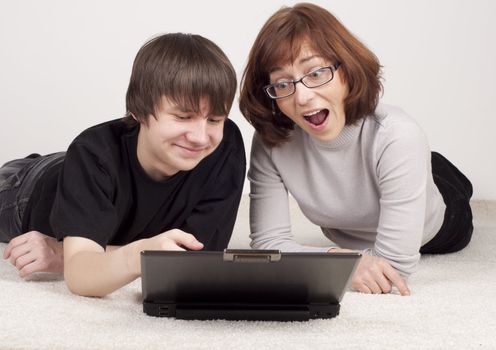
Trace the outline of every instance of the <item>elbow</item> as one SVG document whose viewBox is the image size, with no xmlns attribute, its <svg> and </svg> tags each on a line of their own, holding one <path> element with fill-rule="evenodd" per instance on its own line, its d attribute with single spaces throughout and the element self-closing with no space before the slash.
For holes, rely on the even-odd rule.
<svg viewBox="0 0 496 350">
<path fill-rule="evenodd" d="M 100 298 L 105 296 L 109 293 L 105 293 L 102 291 L 91 288 L 91 285 L 80 278 L 78 274 L 73 273 L 69 267 L 64 268 L 64 278 L 66 285 L 68 289 L 71 293 L 79 296 L 88 297 L 96 297 Z"/>
</svg>

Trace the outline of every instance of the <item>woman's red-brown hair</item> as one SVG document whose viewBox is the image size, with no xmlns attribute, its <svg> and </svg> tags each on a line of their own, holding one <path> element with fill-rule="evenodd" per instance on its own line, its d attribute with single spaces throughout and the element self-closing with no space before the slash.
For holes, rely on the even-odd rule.
<svg viewBox="0 0 496 350">
<path fill-rule="evenodd" d="M 305 3 L 301 3 L 291 7 L 284 7 L 272 15 L 263 26 L 256 39 L 249 54 L 248 62 L 242 77 L 240 97 L 240 109 L 246 119 L 253 125 L 265 144 L 271 147 L 277 146 L 288 140 L 291 131 L 294 127 L 294 123 L 277 109 L 276 103 L 265 94 L 263 87 L 268 84 L 271 70 L 294 61 L 304 43 L 310 45 L 313 51 L 333 63 L 340 62 L 339 71 L 342 78 L 348 86 L 349 92 L 345 100 L 346 124 L 352 124 L 361 119 L 374 113 L 382 90 L 381 77 L 381 66 L 376 56 L 361 42 L 356 38 L 328 11 L 316 5 Z"/>
</svg>

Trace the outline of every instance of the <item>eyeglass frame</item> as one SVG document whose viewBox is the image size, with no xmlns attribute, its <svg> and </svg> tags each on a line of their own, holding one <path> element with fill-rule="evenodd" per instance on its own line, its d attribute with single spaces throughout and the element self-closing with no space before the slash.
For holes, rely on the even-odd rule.
<svg viewBox="0 0 496 350">
<path fill-rule="evenodd" d="M 302 83 L 305 87 L 313 89 L 324 85 L 330 82 L 334 79 L 335 73 L 341 64 L 340 62 L 337 62 L 333 65 L 327 66 L 316 69 L 302 76 L 301 79 L 284 81 L 286 83 L 290 83 L 294 86 L 293 92 L 289 94 L 284 96 L 276 97 L 272 96 L 268 91 L 268 89 L 273 87 L 280 83 L 269 84 L 263 87 L 264 92 L 272 99 L 276 100 L 288 97 L 294 95 L 296 91 L 296 83 Z M 330 79 L 318 85 L 314 86 L 309 86 L 304 83 L 303 80 L 310 75 L 322 69 L 327 69 L 325 68 L 330 68 L 332 74 Z"/>
</svg>

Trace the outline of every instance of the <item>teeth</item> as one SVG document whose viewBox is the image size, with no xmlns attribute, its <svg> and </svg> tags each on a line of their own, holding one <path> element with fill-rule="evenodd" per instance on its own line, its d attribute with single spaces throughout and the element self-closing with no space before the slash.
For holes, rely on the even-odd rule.
<svg viewBox="0 0 496 350">
<path fill-rule="evenodd" d="M 319 113 L 321 110 L 320 110 L 306 114 L 303 115 L 306 117 L 310 117 Z"/>
</svg>

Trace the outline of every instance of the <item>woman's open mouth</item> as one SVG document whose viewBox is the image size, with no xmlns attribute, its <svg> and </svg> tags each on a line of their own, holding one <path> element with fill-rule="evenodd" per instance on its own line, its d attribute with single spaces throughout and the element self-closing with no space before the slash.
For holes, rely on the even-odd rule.
<svg viewBox="0 0 496 350">
<path fill-rule="evenodd" d="M 329 113 L 329 109 L 322 109 L 322 110 L 305 115 L 304 114 L 304 119 L 313 126 L 317 127 L 321 125 L 325 122 L 327 118 Z"/>
</svg>

